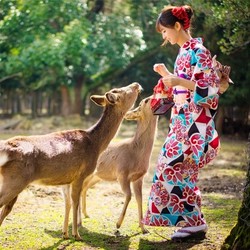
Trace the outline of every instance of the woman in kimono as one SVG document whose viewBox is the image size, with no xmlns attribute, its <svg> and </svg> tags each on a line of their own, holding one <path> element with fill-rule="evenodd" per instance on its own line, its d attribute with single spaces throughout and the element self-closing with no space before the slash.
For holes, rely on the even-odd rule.
<svg viewBox="0 0 250 250">
<path fill-rule="evenodd" d="M 168 6 L 161 11 L 156 23 L 156 28 L 158 32 L 162 34 L 163 44 L 169 42 L 173 45 L 178 44 L 180 48 L 175 62 L 173 74 L 168 71 L 164 64 L 154 64 L 154 71 L 160 74 L 162 77 L 157 86 L 167 93 L 173 95 L 175 104 L 172 109 L 169 132 L 163 145 L 159 156 L 148 202 L 148 208 L 142 223 L 151 226 L 176 226 L 181 228 L 175 232 L 170 238 L 174 240 L 180 240 L 200 236 L 204 237 L 207 230 L 207 225 L 201 210 L 201 197 L 200 192 L 197 186 L 197 182 L 199 169 L 214 159 L 218 152 L 219 144 L 219 140 L 217 132 L 215 128 L 214 119 L 218 105 L 219 78 L 213 66 L 211 55 L 208 49 L 204 47 L 203 42 L 201 38 L 192 38 L 189 30 L 193 11 L 190 6 L 182 6 L 180 7 Z"/>
</svg>

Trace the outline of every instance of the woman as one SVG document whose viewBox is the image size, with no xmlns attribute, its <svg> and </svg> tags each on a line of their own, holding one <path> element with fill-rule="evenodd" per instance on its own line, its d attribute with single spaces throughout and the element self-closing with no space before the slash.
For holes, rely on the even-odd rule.
<svg viewBox="0 0 250 250">
<path fill-rule="evenodd" d="M 199 169 L 214 159 L 218 152 L 219 144 L 219 140 L 217 132 L 215 129 L 214 118 L 218 105 L 219 78 L 212 66 L 212 59 L 209 50 L 204 47 L 201 38 L 192 38 L 189 30 L 193 11 L 190 6 L 182 6 L 180 7 L 168 6 L 161 11 L 156 23 L 156 30 L 161 33 L 165 45 L 168 41 L 173 45 L 177 43 L 180 47 L 174 66 L 174 74 L 171 74 L 167 69 L 164 64 L 154 64 L 154 70 L 162 76 L 161 81 L 164 91 L 173 95 L 175 104 L 172 109 L 171 117 L 170 130 L 160 153 L 152 185 L 148 204 L 148 208 L 143 223 L 150 226 L 176 226 L 181 228 L 174 233 L 171 238 L 174 240 L 184 239 L 196 236 L 205 236 L 207 229 L 207 225 L 205 220 L 201 211 L 201 198 L 199 189 L 196 185 L 198 176 Z"/>
</svg>

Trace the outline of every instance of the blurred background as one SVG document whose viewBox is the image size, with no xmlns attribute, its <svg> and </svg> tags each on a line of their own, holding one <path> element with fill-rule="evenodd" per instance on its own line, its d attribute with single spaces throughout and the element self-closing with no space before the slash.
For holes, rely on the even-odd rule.
<svg viewBox="0 0 250 250">
<path fill-rule="evenodd" d="M 162 40 L 161 35 L 155 31 L 155 22 L 161 9 L 166 5 L 191 5 L 195 12 L 192 28 L 192 37 L 204 37 L 204 44 L 222 64 L 230 65 L 232 69 L 230 77 L 235 82 L 220 99 L 220 105 L 216 119 L 217 129 L 221 135 L 228 135 L 239 138 L 247 138 L 250 129 L 250 72 L 249 68 L 250 10 L 250 2 L 246 0 L 180 1 L 142 0 L 0 0 L 0 110 L 1 130 L 14 128 L 24 119 L 77 116 L 86 120 L 100 115 L 101 109 L 90 102 L 89 96 L 93 94 L 102 94 L 111 88 L 123 86 L 135 81 L 139 82 L 144 89 L 140 99 L 151 94 L 154 86 L 160 77 L 153 70 L 153 64 L 161 62 L 165 63 L 169 70 L 173 70 L 174 61 L 180 47 L 168 45 L 161 47 Z"/>
</svg>

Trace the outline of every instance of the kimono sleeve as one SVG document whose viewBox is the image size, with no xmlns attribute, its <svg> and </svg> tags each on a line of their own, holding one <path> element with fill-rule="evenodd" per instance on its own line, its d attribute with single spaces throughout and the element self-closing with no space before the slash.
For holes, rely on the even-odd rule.
<svg viewBox="0 0 250 250">
<path fill-rule="evenodd" d="M 205 108 L 216 110 L 218 107 L 218 103 L 219 97 L 218 93 L 219 87 L 219 78 L 216 72 L 212 66 L 212 59 L 210 51 L 203 47 L 195 51 L 193 66 L 194 64 L 194 69 L 193 74 L 191 80 L 195 81 L 194 98 L 194 103 Z"/>
</svg>

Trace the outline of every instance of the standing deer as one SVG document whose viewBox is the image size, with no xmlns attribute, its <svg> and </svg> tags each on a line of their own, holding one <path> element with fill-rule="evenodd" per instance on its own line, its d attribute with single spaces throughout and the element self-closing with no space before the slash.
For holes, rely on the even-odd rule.
<svg viewBox="0 0 250 250">
<path fill-rule="evenodd" d="M 132 183 L 138 207 L 139 226 L 144 234 L 148 232 L 144 227 L 143 223 L 141 222 L 143 217 L 142 208 L 142 187 L 144 175 L 146 174 L 149 167 L 152 150 L 154 142 L 158 118 L 158 116 L 153 115 L 150 104 L 150 99 L 149 97 L 142 100 L 137 108 L 129 112 L 125 115 L 125 119 L 130 120 L 137 120 L 137 126 L 135 134 L 133 138 L 125 139 L 117 143 L 111 143 L 107 148 L 100 156 L 97 163 L 96 171 L 87 178 L 86 179 L 83 184 L 82 197 L 82 211 L 85 217 L 88 217 L 86 210 L 86 198 L 87 190 L 101 180 L 110 181 L 118 181 L 125 196 L 125 202 L 120 216 L 116 224 L 117 229 L 119 229 L 122 223 L 126 213 L 127 207 L 131 199 L 131 191 L 130 184 Z M 70 206 L 69 188 L 65 187 L 63 189 L 65 197 L 65 206 Z M 78 224 L 82 222 L 80 220 Z"/>
<path fill-rule="evenodd" d="M 128 86 L 111 90 L 102 95 L 95 95 L 91 96 L 91 100 L 97 104 L 104 107 L 103 113 L 98 122 L 87 130 L 82 130 L 78 129 L 56 132 L 44 135 L 28 136 L 20 136 L 0 141 L 0 207 L 3 207 L 0 216 L 0 226 L 4 219 L 11 211 L 16 201 L 19 194 L 31 183 L 36 183 L 44 185 L 70 185 L 73 211 L 72 235 L 77 240 L 81 240 L 77 226 L 79 201 L 84 180 L 95 170 L 98 157 L 106 148 L 111 140 L 115 135 L 126 113 L 134 104 L 142 87 L 137 83 L 133 83 Z M 65 238 L 68 238 L 68 220 L 64 224 L 63 233 Z"/>
</svg>

